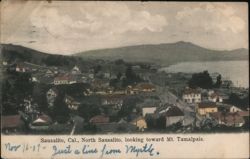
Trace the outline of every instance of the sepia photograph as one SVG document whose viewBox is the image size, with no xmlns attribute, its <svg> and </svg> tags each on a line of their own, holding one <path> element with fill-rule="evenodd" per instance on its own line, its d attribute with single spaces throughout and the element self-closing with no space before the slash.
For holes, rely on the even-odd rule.
<svg viewBox="0 0 250 159">
<path fill-rule="evenodd" d="M 18 146 L 12 146 L 7 139 L 22 136 L 32 136 L 38 139 L 39 146 L 32 149 L 41 149 L 40 144 L 75 142 L 79 144 L 78 138 L 68 138 L 68 136 L 78 136 L 81 143 L 96 143 L 110 142 L 123 144 L 132 142 L 145 144 L 143 150 L 138 150 L 134 147 L 126 146 L 126 153 L 135 153 L 137 157 L 153 157 L 161 152 L 154 152 L 152 141 L 165 143 L 173 141 L 180 142 L 188 141 L 195 142 L 206 142 L 202 135 L 214 135 L 226 134 L 238 136 L 245 135 L 244 141 L 249 141 L 249 59 L 248 2 L 150 2 L 133 1 L 129 2 L 115 1 L 22 1 L 5 0 L 1 2 L 0 81 L 1 136 L 5 144 L 1 143 L 1 147 L 7 158 L 13 149 L 18 152 Z M 121 149 L 112 149 L 108 151 L 105 143 L 101 151 L 94 149 L 89 150 L 87 154 L 101 153 L 101 158 L 112 158 L 121 153 Z M 70 145 L 64 149 L 63 153 L 54 145 L 51 150 L 56 158 L 63 154 L 71 153 Z M 163 135 L 181 135 L 172 138 Z M 164 137 L 150 138 L 155 135 L 161 135 Z M 138 138 L 144 135 L 149 135 L 145 138 Z M 125 139 L 119 135 L 126 135 Z M 81 152 L 84 154 L 86 146 Z M 74 155 L 78 155 L 75 149 Z"/>
</svg>

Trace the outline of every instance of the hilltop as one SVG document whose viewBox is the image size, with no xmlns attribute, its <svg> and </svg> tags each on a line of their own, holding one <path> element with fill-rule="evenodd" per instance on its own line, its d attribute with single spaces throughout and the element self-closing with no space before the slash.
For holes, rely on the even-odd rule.
<svg viewBox="0 0 250 159">
<path fill-rule="evenodd" d="M 168 65 L 173 64 L 178 62 L 193 61 L 211 61 L 234 60 L 248 60 L 248 50 L 243 48 L 239 49 L 231 50 L 224 50 L 222 51 L 207 49 L 191 43 L 182 41 L 174 43 L 159 44 L 153 45 L 145 45 L 129 46 L 117 48 L 102 49 L 96 50 L 87 51 L 75 54 L 75 56 L 79 56 L 85 58 L 96 59 L 100 58 L 101 59 L 106 59 L 113 60 L 122 59 L 129 62 L 154 62 L 164 65 Z"/>
</svg>

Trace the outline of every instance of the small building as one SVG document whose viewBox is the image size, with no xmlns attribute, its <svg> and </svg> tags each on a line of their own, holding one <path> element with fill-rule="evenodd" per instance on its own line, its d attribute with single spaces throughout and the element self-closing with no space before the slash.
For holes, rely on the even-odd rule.
<svg viewBox="0 0 250 159">
<path fill-rule="evenodd" d="M 144 93 L 149 92 L 155 92 L 156 90 L 156 89 L 155 85 L 148 83 L 139 83 L 141 84 L 137 84 L 134 88 L 134 92 L 135 91 L 139 90 L 141 92 L 146 92 Z"/>
<path fill-rule="evenodd" d="M 232 105 L 229 109 L 229 112 L 233 112 L 231 113 L 236 112 L 241 112 L 243 110 L 237 107 Z"/>
<path fill-rule="evenodd" d="M 48 105 L 50 107 L 52 107 L 56 97 L 57 97 L 58 93 L 58 90 L 56 88 L 52 88 L 48 90 L 46 94 Z"/>
<path fill-rule="evenodd" d="M 49 116 L 45 114 L 42 114 L 38 116 L 32 123 L 33 126 L 39 126 L 50 125 L 52 122 L 52 120 Z"/>
<path fill-rule="evenodd" d="M 222 83 L 221 88 L 229 88 L 233 87 L 233 82 L 230 80 L 223 80 Z"/>
<path fill-rule="evenodd" d="M 32 76 L 31 79 L 32 82 L 39 82 L 38 78 L 36 76 Z"/>
<path fill-rule="evenodd" d="M 90 123 L 95 124 L 102 124 L 109 123 L 109 119 L 110 120 L 108 116 L 104 115 L 97 115 L 93 117 L 89 120 Z"/>
<path fill-rule="evenodd" d="M 143 107 L 142 110 L 143 117 L 144 117 L 148 114 L 154 114 L 155 110 L 156 112 L 157 107 L 155 106 L 146 106 L 148 107 Z"/>
<path fill-rule="evenodd" d="M 58 76 L 54 78 L 54 85 L 58 85 L 69 84 L 70 82 L 70 77 L 68 76 Z"/>
<path fill-rule="evenodd" d="M 78 110 L 79 107 L 81 103 L 75 100 L 73 97 L 66 95 L 65 98 L 65 102 L 70 110 Z"/>
<path fill-rule="evenodd" d="M 128 86 L 127 87 L 125 91 L 125 94 L 129 94 L 133 95 L 134 94 L 138 94 L 139 93 L 139 89 L 135 88 L 134 88 L 130 85 Z"/>
<path fill-rule="evenodd" d="M 8 62 L 7 61 L 3 61 L 2 64 L 3 66 L 7 66 L 8 64 Z"/>
<path fill-rule="evenodd" d="M 45 74 L 45 76 L 50 77 L 54 76 L 54 74 L 52 70 L 48 69 Z"/>
<path fill-rule="evenodd" d="M 109 79 L 111 79 L 111 73 L 109 72 L 104 72 L 103 74 L 104 78 Z"/>
<path fill-rule="evenodd" d="M 123 104 L 123 99 L 124 101 L 125 96 L 119 95 L 105 95 L 107 96 L 103 96 L 101 101 L 102 105 L 114 105 L 118 108 L 121 108 Z"/>
<path fill-rule="evenodd" d="M 221 112 L 233 112 L 231 113 L 235 112 L 239 112 L 243 111 L 243 110 L 233 105 L 222 103 L 217 103 L 218 111 Z"/>
<path fill-rule="evenodd" d="M 183 101 L 190 104 L 194 103 L 198 103 L 201 102 L 201 95 L 200 91 L 199 91 L 195 89 L 188 88 L 184 90 L 183 93 L 182 97 Z"/>
<path fill-rule="evenodd" d="M 233 113 L 231 112 L 224 113 L 220 112 L 216 112 L 214 113 L 210 113 L 209 116 L 217 121 L 218 123 L 219 124 L 228 126 L 239 127 L 243 126 L 243 125 L 245 122 L 244 118 L 238 113 L 236 112 Z"/>
<path fill-rule="evenodd" d="M 197 110 L 198 114 L 204 116 L 204 115 L 208 115 L 210 113 L 218 112 L 218 108 L 216 104 L 217 103 L 211 102 L 201 102 L 203 103 L 198 103 L 197 106 Z"/>
<path fill-rule="evenodd" d="M 58 93 L 57 89 L 53 88 L 52 88 L 48 90 L 47 93 L 47 98 L 53 97 L 54 99 L 56 97 Z"/>
<path fill-rule="evenodd" d="M 141 131 L 145 131 L 143 130 L 147 129 L 147 123 L 143 117 L 141 116 L 140 116 L 136 118 L 131 121 L 130 123 L 136 126 L 137 126 L 138 130 Z"/>
<path fill-rule="evenodd" d="M 74 66 L 72 70 L 71 71 L 72 74 L 81 74 L 81 72 L 79 68 L 80 67 Z"/>
<path fill-rule="evenodd" d="M 18 72 L 27 72 L 27 68 L 21 64 L 16 64 L 15 71 Z"/>
<path fill-rule="evenodd" d="M 50 125 L 52 124 L 52 120 L 51 119 L 48 115 L 44 114 L 42 114 L 38 116 L 37 117 L 34 121 L 29 124 L 29 128 L 32 130 L 42 131 L 43 130 L 48 130 Z"/>
<path fill-rule="evenodd" d="M 171 125 L 179 122 L 183 123 L 184 119 L 184 113 L 176 106 L 171 106 L 165 114 L 166 120 L 166 127 L 170 126 Z"/>
<path fill-rule="evenodd" d="M 223 102 L 223 98 L 216 93 L 211 93 L 213 94 L 209 94 L 208 97 L 208 101 L 215 102 L 221 102 L 219 103 Z"/>
<path fill-rule="evenodd" d="M 24 122 L 21 118 L 21 115 L 10 115 L 6 116 L 5 115 L 1 116 L 1 126 L 2 132 L 7 134 L 10 133 L 16 133 L 20 131 L 24 128 Z"/>
</svg>

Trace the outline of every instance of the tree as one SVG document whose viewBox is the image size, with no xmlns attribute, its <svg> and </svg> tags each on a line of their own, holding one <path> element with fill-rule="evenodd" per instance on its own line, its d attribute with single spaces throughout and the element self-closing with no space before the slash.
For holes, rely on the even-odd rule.
<svg viewBox="0 0 250 159">
<path fill-rule="evenodd" d="M 220 88 L 220 87 L 222 83 L 222 79 L 221 75 L 218 75 L 217 78 L 215 85 L 215 88 Z"/>
<path fill-rule="evenodd" d="M 100 71 L 101 71 L 102 68 L 101 65 L 98 65 L 94 67 L 94 74 L 96 74 Z"/>
<path fill-rule="evenodd" d="M 88 120 L 92 118 L 92 117 L 100 114 L 101 112 L 98 106 L 93 104 L 81 104 L 79 108 L 79 115 L 85 119 Z"/>
<path fill-rule="evenodd" d="M 123 87 L 125 87 L 129 85 L 134 84 L 143 80 L 138 76 L 137 76 L 130 65 L 129 65 L 126 70 L 125 74 L 126 78 L 124 79 L 123 80 L 123 85 L 122 83 Z"/>
<path fill-rule="evenodd" d="M 156 127 L 159 129 L 165 129 L 166 127 L 166 117 L 163 115 L 159 117 L 156 121 Z"/>
<path fill-rule="evenodd" d="M 69 113 L 70 113 L 69 109 L 64 100 L 65 94 L 61 93 L 59 93 L 54 102 L 53 112 L 51 112 L 52 114 L 52 118 L 53 116 L 55 120 L 59 123 L 64 123 L 68 121 L 69 117 Z"/>
<path fill-rule="evenodd" d="M 190 88 L 194 88 L 201 87 L 199 88 L 209 89 L 213 87 L 213 83 L 212 79 L 209 74 L 208 71 L 203 71 L 205 72 L 197 73 L 193 74 L 191 79 L 189 80 L 188 84 Z"/>
</svg>

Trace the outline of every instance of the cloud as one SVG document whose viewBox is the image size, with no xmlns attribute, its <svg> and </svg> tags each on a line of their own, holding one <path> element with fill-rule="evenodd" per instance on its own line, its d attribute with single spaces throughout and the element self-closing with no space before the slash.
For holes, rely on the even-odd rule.
<svg viewBox="0 0 250 159">
<path fill-rule="evenodd" d="M 125 4 L 121 3 L 86 3 L 83 5 L 77 6 L 77 16 L 73 16 L 69 14 L 65 14 L 60 7 L 55 8 L 51 7 L 50 8 L 42 7 L 38 8 L 31 14 L 30 19 L 31 24 L 36 27 L 45 29 L 48 33 L 56 37 L 69 38 L 86 38 L 90 37 L 95 38 L 105 38 L 109 36 L 114 36 L 119 35 L 125 33 L 129 31 L 135 32 L 139 32 L 145 30 L 152 32 L 161 32 L 168 23 L 165 17 L 160 15 L 153 15 L 147 11 L 131 11 Z"/>
<path fill-rule="evenodd" d="M 193 8 L 191 7 L 187 7 L 177 13 L 176 18 L 180 23 L 181 21 L 183 25 L 188 27 L 191 28 L 199 27 L 204 29 L 206 31 L 211 31 L 216 30 L 226 32 L 224 31 L 229 31 L 233 33 L 238 33 L 242 32 L 245 28 L 246 25 L 243 19 L 235 14 L 235 9 L 230 6 L 226 5 L 214 5 L 207 3 L 209 4 L 202 4 L 198 7 Z"/>
</svg>

